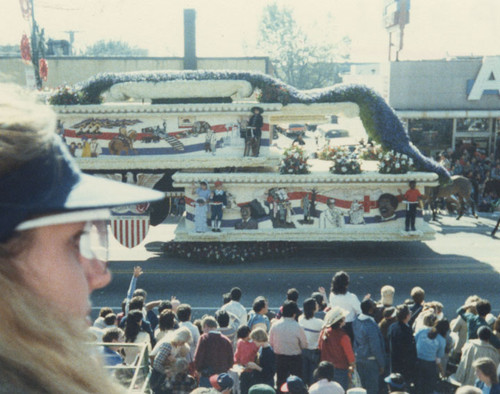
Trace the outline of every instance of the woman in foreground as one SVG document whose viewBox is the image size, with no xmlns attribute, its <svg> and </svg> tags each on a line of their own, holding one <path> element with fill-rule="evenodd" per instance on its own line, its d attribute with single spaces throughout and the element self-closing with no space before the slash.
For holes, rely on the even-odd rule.
<svg viewBox="0 0 500 394">
<path fill-rule="evenodd" d="M 92 291 L 106 286 L 111 278 L 107 265 L 109 207 L 162 199 L 162 193 L 93 177 L 81 173 L 60 138 L 55 135 L 55 116 L 49 107 L 37 103 L 18 88 L 0 84 L 0 284 L 4 297 L 0 305 L 0 393 L 115 393 L 123 391 L 102 367 L 102 363 L 92 355 L 85 336 L 91 306 L 89 300 Z"/>
</svg>

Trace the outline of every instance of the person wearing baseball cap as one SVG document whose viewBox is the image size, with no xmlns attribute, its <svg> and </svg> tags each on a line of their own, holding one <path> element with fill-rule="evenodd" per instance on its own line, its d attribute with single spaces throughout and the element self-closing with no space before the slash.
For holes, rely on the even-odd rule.
<svg viewBox="0 0 500 394">
<path fill-rule="evenodd" d="M 111 278 L 107 265 L 109 208 L 119 206 L 163 199 L 163 193 L 87 175 L 80 171 L 62 140 L 54 133 L 56 124 L 55 115 L 49 107 L 38 103 L 19 88 L 8 85 L 0 85 L 0 212 L 0 284 L 6 296 L 0 307 L 1 322 L 0 333 L 3 360 L 0 369 L 0 392 L 32 392 L 42 388 L 47 392 L 99 392 L 114 393 L 123 390 L 110 380 L 108 375 L 89 353 L 89 348 L 85 343 L 86 320 L 91 308 L 89 297 L 92 292 L 107 285 Z"/>
<path fill-rule="evenodd" d="M 308 392 L 306 385 L 300 377 L 294 375 L 290 375 L 286 380 L 286 382 L 281 385 L 280 390 L 282 393 L 299 394 L 307 394 Z"/>
<path fill-rule="evenodd" d="M 226 373 L 223 373 L 218 375 L 216 374 L 211 376 L 209 380 L 212 387 L 222 393 L 227 393 L 225 394 L 231 393 L 234 383 L 234 381 L 230 375 Z"/>
<path fill-rule="evenodd" d="M 391 373 L 390 375 L 384 378 L 385 383 L 387 383 L 389 392 L 391 393 L 398 394 L 406 394 L 407 392 L 405 391 L 406 385 L 403 375 L 402 375 L 398 373 Z"/>
</svg>

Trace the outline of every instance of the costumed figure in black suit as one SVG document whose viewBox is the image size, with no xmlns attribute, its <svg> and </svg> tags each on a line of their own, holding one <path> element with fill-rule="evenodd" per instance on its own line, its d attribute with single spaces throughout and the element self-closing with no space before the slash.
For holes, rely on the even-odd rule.
<svg viewBox="0 0 500 394">
<path fill-rule="evenodd" d="M 223 210 L 227 205 L 227 197 L 226 193 L 222 188 L 222 182 L 216 180 L 215 185 L 215 190 L 212 192 L 210 200 L 211 208 L 211 223 L 213 232 L 221 232 L 221 225 L 223 214 Z"/>
<path fill-rule="evenodd" d="M 261 139 L 263 123 L 263 119 L 262 114 L 265 111 L 260 107 L 253 107 L 251 110 L 253 114 L 250 118 L 248 124 L 247 134 L 245 142 L 245 149 L 244 156 L 249 156 L 251 150 L 251 155 L 255 157 L 259 155 Z"/>
</svg>

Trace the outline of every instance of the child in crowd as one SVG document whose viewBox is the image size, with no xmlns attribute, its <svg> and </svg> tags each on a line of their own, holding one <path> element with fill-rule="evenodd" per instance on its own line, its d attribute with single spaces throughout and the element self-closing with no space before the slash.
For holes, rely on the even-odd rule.
<svg viewBox="0 0 500 394">
<path fill-rule="evenodd" d="M 274 376 L 276 371 L 275 362 L 275 354 L 269 343 L 268 333 L 262 328 L 257 328 L 250 333 L 250 337 L 259 348 L 257 356 L 257 363 L 251 362 L 247 364 L 247 367 L 253 369 L 253 380 L 254 384 L 266 384 L 274 388 Z"/>
<path fill-rule="evenodd" d="M 240 365 L 245 368 L 240 375 L 240 390 L 242 394 L 247 394 L 252 382 L 252 369 L 248 367 L 248 364 L 255 361 L 259 348 L 250 338 L 251 329 L 245 325 L 239 328 L 237 332 L 237 337 L 238 339 L 236 349 L 234 356 L 234 363 Z"/>
</svg>

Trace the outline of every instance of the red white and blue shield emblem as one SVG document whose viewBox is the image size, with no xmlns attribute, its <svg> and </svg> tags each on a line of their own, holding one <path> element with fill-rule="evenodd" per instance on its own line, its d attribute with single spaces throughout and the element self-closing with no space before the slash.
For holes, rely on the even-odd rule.
<svg viewBox="0 0 500 394">
<path fill-rule="evenodd" d="M 114 216 L 111 221 L 111 227 L 114 235 L 120 244 L 129 248 L 133 248 L 141 243 L 145 238 L 148 232 L 150 223 L 150 219 L 149 215 L 135 215 L 131 216 Z"/>
<path fill-rule="evenodd" d="M 111 223 L 111 228 L 115 237 L 119 243 L 128 248 L 133 248 L 141 243 L 145 238 L 149 230 L 150 222 L 150 216 L 147 211 L 149 207 L 148 203 L 127 207 L 123 207 L 121 210 L 128 212 L 120 212 L 120 209 L 113 209 Z"/>
</svg>

